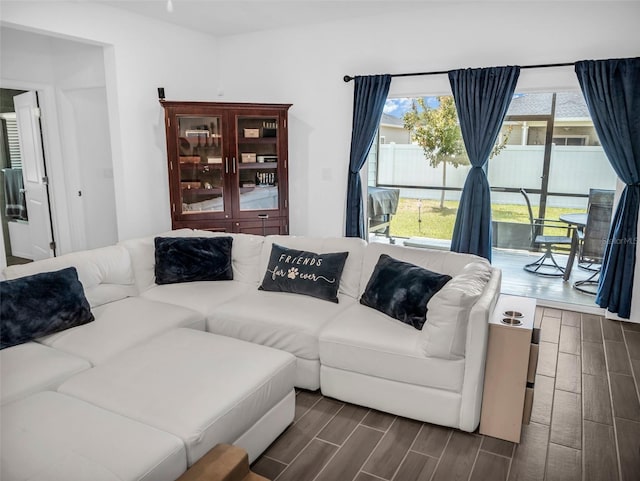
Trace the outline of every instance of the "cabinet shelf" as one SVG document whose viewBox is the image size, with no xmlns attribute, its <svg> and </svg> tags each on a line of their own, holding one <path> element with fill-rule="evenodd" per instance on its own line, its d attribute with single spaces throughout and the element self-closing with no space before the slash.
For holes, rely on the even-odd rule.
<svg viewBox="0 0 640 481">
<path fill-rule="evenodd" d="M 242 137 L 238 138 L 238 144 L 276 144 L 277 142 L 277 137 L 269 137 L 249 138 Z"/>
<path fill-rule="evenodd" d="M 256 163 L 239 163 L 238 166 L 240 170 L 273 170 L 277 169 L 277 162 L 265 162 L 261 163 L 255 162 Z"/>
<path fill-rule="evenodd" d="M 218 163 L 180 163 L 180 170 L 198 170 L 204 172 L 214 170 L 221 170 L 223 165 L 224 164 Z"/>
<path fill-rule="evenodd" d="M 222 188 L 182 188 L 183 195 L 187 194 L 190 195 L 218 195 L 222 194 L 223 190 Z"/>
</svg>

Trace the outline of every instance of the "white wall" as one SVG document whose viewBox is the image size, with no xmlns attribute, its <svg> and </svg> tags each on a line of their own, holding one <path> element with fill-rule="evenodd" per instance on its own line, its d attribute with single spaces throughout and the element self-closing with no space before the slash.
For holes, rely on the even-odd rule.
<svg viewBox="0 0 640 481">
<path fill-rule="evenodd" d="M 124 239 L 156 233 L 170 228 L 169 201 L 163 112 L 157 98 L 157 87 L 164 87 L 169 100 L 215 100 L 218 89 L 217 42 L 213 37 L 105 6 L 78 2 L 10 2 L 2 4 L 2 22 L 5 27 L 14 27 L 91 43 L 104 47 L 104 59 L 115 194 L 119 238 Z M 36 72 L 40 69 L 34 65 L 32 70 Z"/>
</svg>

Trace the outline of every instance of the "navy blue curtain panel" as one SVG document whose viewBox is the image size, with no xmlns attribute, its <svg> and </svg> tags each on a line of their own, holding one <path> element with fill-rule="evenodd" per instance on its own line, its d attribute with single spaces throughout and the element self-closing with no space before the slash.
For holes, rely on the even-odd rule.
<svg viewBox="0 0 640 481">
<path fill-rule="evenodd" d="M 636 260 L 638 212 L 640 203 L 640 56 L 636 58 L 580 61 L 575 64 L 575 70 L 601 144 L 616 174 L 626 185 L 623 191 L 613 219 L 605 251 L 596 299 L 597 304 L 623 318 L 630 318 L 632 293 Z"/>
<path fill-rule="evenodd" d="M 491 260 L 491 210 L 490 189 L 484 168 L 495 143 L 513 95 L 520 71 L 518 66 L 508 66 L 477 69 L 452 70 L 448 74 L 459 119 L 464 143 L 472 166 L 464 185 L 455 222 L 451 246 L 452 251 L 475 254 Z"/>
<path fill-rule="evenodd" d="M 359 172 L 365 163 L 376 133 L 386 100 L 391 80 L 391 75 L 378 75 L 374 76 L 359 76 L 355 77 L 352 130 L 347 197 L 345 236 L 350 237 L 357 237 L 366 238 L 367 229 L 365 228 L 364 209 L 362 195 L 362 186 Z"/>
</svg>

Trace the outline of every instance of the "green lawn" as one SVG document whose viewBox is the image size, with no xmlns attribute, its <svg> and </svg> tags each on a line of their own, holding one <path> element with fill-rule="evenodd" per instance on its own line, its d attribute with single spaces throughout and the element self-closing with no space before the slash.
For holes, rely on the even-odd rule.
<svg viewBox="0 0 640 481">
<path fill-rule="evenodd" d="M 419 217 L 419 203 L 418 199 L 401 198 L 396 213 L 391 222 L 390 235 L 396 237 L 426 237 L 438 239 L 451 239 L 458 205 L 458 201 L 445 201 L 444 209 L 439 209 L 439 200 L 422 200 Z M 529 216 L 525 205 L 507 204 L 495 204 L 492 208 L 492 220 L 525 223 L 529 223 Z M 558 219 L 561 214 L 571 212 L 576 212 L 576 208 L 565 208 L 547 207 L 546 219 Z M 553 235 L 552 229 L 544 232 L 548 235 Z M 537 206 L 533 206 L 535 216 L 537 212 Z M 555 235 L 564 235 L 562 230 Z"/>
</svg>

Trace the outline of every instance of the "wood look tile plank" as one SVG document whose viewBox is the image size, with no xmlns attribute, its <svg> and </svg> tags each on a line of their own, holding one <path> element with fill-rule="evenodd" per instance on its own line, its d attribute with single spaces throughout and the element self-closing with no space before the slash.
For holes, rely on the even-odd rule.
<svg viewBox="0 0 640 481">
<path fill-rule="evenodd" d="M 486 452 L 480 450 L 469 481 L 485 481 L 489 480 L 496 481 L 506 481 L 509 468 L 509 459 Z"/>
<path fill-rule="evenodd" d="M 411 449 L 416 452 L 438 458 L 440 457 L 453 430 L 450 428 L 425 423 L 418 434 Z"/>
<path fill-rule="evenodd" d="M 572 311 L 562 311 L 562 324 L 573 327 L 580 327 L 580 313 Z"/>
<path fill-rule="evenodd" d="M 539 347 L 539 356 L 538 360 L 537 373 L 543 375 L 551 377 L 555 377 L 556 373 L 557 354 L 558 350 L 558 345 L 550 342 L 540 342 Z"/>
<path fill-rule="evenodd" d="M 559 352 L 557 364 L 556 385 L 555 384 L 556 389 L 577 393 L 581 393 L 581 364 L 580 357 L 575 355 Z"/>
<path fill-rule="evenodd" d="M 376 448 L 363 468 L 363 471 L 386 479 L 390 479 L 398 468 L 421 428 L 422 423 L 402 417 L 397 417 Z"/>
<path fill-rule="evenodd" d="M 544 314 L 544 308 L 540 306 L 536 306 L 535 312 L 534 323 L 534 328 L 540 328 L 542 323 L 542 319 Z"/>
<path fill-rule="evenodd" d="M 556 390 L 554 394 L 553 412 L 552 416 L 550 442 L 570 447 L 581 450 L 582 426 L 581 395 L 564 391 Z"/>
<path fill-rule="evenodd" d="M 310 391 L 302 390 L 297 392 L 295 406 L 294 422 L 301 418 L 310 408 L 322 398 L 322 395 L 319 390 L 314 392 Z"/>
<path fill-rule="evenodd" d="M 562 316 L 562 310 L 553 308 L 545 307 L 544 310 L 544 317 L 552 317 L 560 319 Z"/>
<path fill-rule="evenodd" d="M 628 355 L 627 354 L 625 342 L 605 341 L 605 350 L 607 362 L 607 367 L 609 372 L 619 373 L 629 375 L 631 375 L 631 368 Z"/>
<path fill-rule="evenodd" d="M 558 344 L 559 340 L 561 322 L 560 318 L 552 317 L 545 315 L 542 320 L 541 333 L 541 341 L 554 343 Z"/>
<path fill-rule="evenodd" d="M 631 376 L 614 373 L 610 373 L 610 378 L 611 392 L 613 404 L 613 415 L 617 418 L 622 418 L 636 421 L 640 421 L 640 404 L 633 379 Z"/>
<path fill-rule="evenodd" d="M 550 442 L 549 447 L 547 463 L 547 469 L 545 481 L 581 481 L 582 477 L 582 456 L 581 451 L 571 448 L 551 443 Z"/>
<path fill-rule="evenodd" d="M 275 459 L 284 463 L 289 464 L 322 428 L 329 422 L 342 406 L 343 404 L 327 398 L 322 398 L 319 402 L 314 405 L 300 420 L 291 426 L 269 447 L 265 453 L 269 457 Z"/>
<path fill-rule="evenodd" d="M 453 479 L 467 479 L 472 469 L 481 441 L 480 437 L 460 431 L 454 431 L 440 459 L 440 461 L 431 481 L 449 481 Z"/>
<path fill-rule="evenodd" d="M 325 466 L 329 461 L 338 449 L 336 446 L 314 438 L 286 469 L 282 473 L 278 479 L 280 481 L 312 481 Z"/>
<path fill-rule="evenodd" d="M 625 339 L 628 349 L 629 357 L 633 360 L 640 360 L 640 332 L 626 331 L 625 334 Z"/>
<path fill-rule="evenodd" d="M 535 379 L 535 383 L 533 403 L 531 417 L 531 421 L 549 426 L 551 422 L 551 414 L 553 403 L 554 386 L 555 380 L 549 376 L 537 375 Z"/>
<path fill-rule="evenodd" d="M 582 341 L 598 342 L 602 343 L 602 337 L 600 320 L 599 316 L 592 315 L 588 314 L 581 314 L 582 322 Z"/>
<path fill-rule="evenodd" d="M 509 481 L 539 481 L 544 479 L 549 431 L 549 427 L 547 426 L 534 423 L 528 425 L 524 425 L 522 431 L 521 442 L 516 446 L 509 476 Z"/>
<path fill-rule="evenodd" d="M 640 332 L 640 323 L 636 322 L 623 321 L 622 324 L 622 330 L 627 331 Z"/>
<path fill-rule="evenodd" d="M 319 475 L 315 481 L 323 481 L 352 480 L 361 469 L 362 466 L 383 436 L 381 431 L 361 425 L 355 429 L 353 433 L 338 451 L 335 455 L 332 461 Z"/>
<path fill-rule="evenodd" d="M 603 331 L 603 338 L 606 340 L 622 342 L 623 341 L 621 324 L 620 321 L 610 320 L 612 319 L 601 318 L 601 320 Z"/>
<path fill-rule="evenodd" d="M 582 363 L 583 373 L 604 377 L 607 375 L 603 344 L 586 341 L 582 343 Z"/>
<path fill-rule="evenodd" d="M 640 383 L 640 360 L 630 359 L 632 360 L 630 360 L 635 379 L 637 383 Z"/>
<path fill-rule="evenodd" d="M 583 456 L 584 470 L 583 477 L 584 481 L 609 481 L 618 479 L 618 467 L 614 434 L 614 430 L 612 426 L 584 420 L 584 443 Z"/>
<path fill-rule="evenodd" d="M 354 480 L 355 481 L 380 481 L 380 478 L 374 476 L 367 473 L 361 472 L 360 472 Z"/>
<path fill-rule="evenodd" d="M 317 436 L 318 438 L 341 446 L 356 427 L 364 418 L 368 412 L 367 408 L 351 404 L 346 404 Z"/>
<path fill-rule="evenodd" d="M 510 458 L 512 457 L 515 443 L 508 441 L 491 437 L 484 435 L 483 438 L 480 449 L 491 453 L 496 454 Z"/>
<path fill-rule="evenodd" d="M 559 347 L 559 351 L 569 353 L 569 354 L 580 355 L 581 350 L 580 347 L 581 342 L 580 337 L 580 328 L 565 325 L 561 325 L 561 329 Z"/>
<path fill-rule="evenodd" d="M 393 479 L 393 481 L 421 481 L 430 479 L 439 461 L 435 458 L 418 453 L 410 450 Z M 379 478 L 374 478 L 378 481 L 379 481 Z"/>
<path fill-rule="evenodd" d="M 637 481 L 640 474 L 640 423 L 635 422 L 624 419 L 616 418 L 615 421 L 618 440 L 620 459 L 621 472 L 623 481 Z"/>
<path fill-rule="evenodd" d="M 588 374 L 583 374 L 583 403 L 584 407 L 583 418 L 588 420 L 605 424 L 612 424 L 611 400 L 609 394 L 609 384 L 607 378 L 599 376 L 595 376 Z"/>
<path fill-rule="evenodd" d="M 262 456 L 252 464 L 251 469 L 254 473 L 258 474 L 270 480 L 277 478 L 288 465 L 272 459 L 265 456 Z"/>
<path fill-rule="evenodd" d="M 371 409 L 365 417 L 361 424 L 376 429 L 383 431 L 385 431 L 390 427 L 394 420 L 396 416 L 390 414 Z"/>
</svg>

